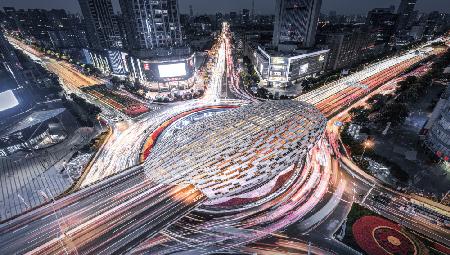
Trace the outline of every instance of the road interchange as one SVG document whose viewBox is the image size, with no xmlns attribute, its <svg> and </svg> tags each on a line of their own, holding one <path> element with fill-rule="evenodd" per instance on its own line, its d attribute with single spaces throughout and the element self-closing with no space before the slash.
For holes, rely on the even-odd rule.
<svg viewBox="0 0 450 255">
<path fill-rule="evenodd" d="M 178 114 L 195 108 L 226 103 L 245 105 L 258 99 L 252 97 L 239 86 L 239 81 L 234 75 L 238 72 L 228 63 L 233 62 L 230 44 L 231 40 L 229 30 L 223 29 L 223 47 L 220 48 L 215 77 L 210 84 L 211 91 L 201 100 L 180 103 L 160 110 L 136 120 L 130 120 L 125 131 L 115 128 L 115 136 L 111 139 L 92 169 L 81 191 L 93 194 L 99 185 L 105 185 L 104 178 L 115 175 L 106 182 L 113 182 L 114 178 L 129 176 L 129 171 L 122 171 L 139 163 L 139 157 L 147 132 L 155 129 L 163 122 Z M 281 218 L 288 212 L 275 209 L 259 209 L 262 214 L 279 213 L 273 218 L 279 227 L 263 229 L 264 221 L 253 220 L 231 221 L 225 218 L 220 218 L 213 220 L 208 219 L 184 233 L 186 224 L 199 215 L 191 211 L 195 206 L 186 210 L 185 216 L 177 221 L 167 222 L 167 228 L 159 234 L 153 233 L 150 238 L 136 247 L 134 251 L 164 250 L 161 246 L 149 245 L 149 243 L 165 245 L 164 241 L 171 243 L 171 249 L 166 249 L 167 253 L 175 251 L 189 251 L 193 254 L 206 253 L 235 249 L 264 237 L 272 235 L 277 231 L 299 220 L 304 218 L 313 207 L 306 207 L 304 215 L 294 217 L 286 221 Z M 301 96 L 298 100 L 314 103 L 328 118 L 337 115 L 341 118 L 345 118 L 345 109 L 361 101 L 369 94 L 400 75 L 407 68 L 425 58 L 429 48 L 418 53 L 414 51 L 371 65 L 362 73 L 357 73 L 336 82 L 325 85 L 317 90 Z M 325 186 L 327 192 L 338 195 L 338 200 L 345 199 L 345 206 L 354 201 L 358 201 L 396 221 L 405 221 L 405 216 L 392 208 L 382 208 L 368 196 L 361 202 L 356 194 L 367 194 L 373 192 L 389 193 L 401 200 L 405 195 L 387 189 L 378 181 L 364 173 L 345 156 L 338 159 L 340 164 L 332 163 L 331 157 L 340 151 L 329 151 L 328 175 L 336 175 L 335 185 Z M 448 232 L 424 220 L 418 220 L 411 215 L 406 217 L 405 226 L 430 234 L 435 233 L 434 239 L 443 243 L 449 245 Z M 222 100 L 221 88 L 224 76 L 232 93 L 241 100 Z M 12 223 L 0 226 L 4 229 L 15 228 L 19 231 L 23 231 L 17 226 L 23 226 L 25 220 L 21 217 Z M 322 224 L 334 210 L 311 222 L 309 230 Z M 53 206 L 48 205 L 41 210 L 46 211 L 45 219 L 51 220 L 50 216 L 55 205 L 65 202 L 56 201 Z M 62 219 L 52 219 L 53 233 L 58 240 L 57 222 L 62 222 Z M 315 204 L 326 206 L 329 201 L 322 196 Z M 335 118 L 329 120 L 329 132 L 333 133 Z M 355 83 L 366 84 L 369 89 L 353 86 Z M 69 240 L 66 245 L 60 245 L 60 249 L 72 247 Z M 277 203 L 273 203 L 274 208 L 282 207 Z M 342 194 L 341 189 L 350 189 Z M 193 244 L 181 240 L 189 239 Z M 210 234 L 211 230 L 215 235 L 213 239 Z M 328 252 L 335 253 L 329 247 Z M 70 196 L 63 199 L 74 199 Z M 23 230 L 34 226 L 26 226 Z M 17 247 L 11 246 L 11 251 Z M 323 144 L 327 148 L 331 145 Z M 59 213 L 65 217 L 64 212 Z M 32 217 L 28 214 L 25 218 Z M 341 174 L 341 168 L 345 173 Z M 95 203 L 92 199 L 89 203 Z M 7 248 L 9 242 L 5 242 Z"/>
</svg>

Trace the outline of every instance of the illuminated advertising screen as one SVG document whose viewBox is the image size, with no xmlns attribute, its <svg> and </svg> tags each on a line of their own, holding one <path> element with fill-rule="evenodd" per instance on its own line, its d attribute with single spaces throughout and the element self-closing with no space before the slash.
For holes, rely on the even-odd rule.
<svg viewBox="0 0 450 255">
<path fill-rule="evenodd" d="M 18 105 L 19 103 L 11 90 L 7 90 L 7 91 L 0 93 L 0 111 L 3 111 L 14 107 Z"/>
<path fill-rule="evenodd" d="M 273 57 L 271 60 L 272 64 L 279 65 L 287 64 L 287 60 L 285 58 L 279 57 Z"/>
<path fill-rule="evenodd" d="M 269 82 L 287 82 L 288 80 L 287 81 L 286 77 L 283 76 L 283 77 L 270 76 L 268 79 Z"/>
<path fill-rule="evenodd" d="M 300 70 L 300 74 L 304 74 L 308 72 L 309 64 L 310 63 L 306 63 L 302 65 L 301 64 Z"/>
<path fill-rule="evenodd" d="M 185 76 L 186 76 L 186 64 L 184 63 L 176 63 L 174 64 L 170 64 L 158 65 L 158 69 L 160 78 L 176 77 Z"/>
<path fill-rule="evenodd" d="M 280 71 L 285 69 L 286 66 L 284 65 L 274 65 L 270 66 L 273 67 L 270 69 Z"/>
</svg>

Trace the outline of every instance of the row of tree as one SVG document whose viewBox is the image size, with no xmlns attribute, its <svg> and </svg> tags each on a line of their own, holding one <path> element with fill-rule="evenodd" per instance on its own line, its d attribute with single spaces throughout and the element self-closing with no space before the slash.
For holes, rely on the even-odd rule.
<svg viewBox="0 0 450 255">
<path fill-rule="evenodd" d="M 395 93 L 389 95 L 377 94 L 373 96 L 365 102 L 369 105 L 366 107 L 363 106 L 352 108 L 349 113 L 355 123 L 366 123 L 370 121 L 376 123 L 384 125 L 389 122 L 393 125 L 401 125 L 409 114 L 410 106 L 419 100 L 421 96 L 426 95 L 433 82 L 434 79 L 450 79 L 449 75 L 443 73 L 443 68 L 447 67 L 450 63 L 450 50 L 447 50 L 447 52 L 435 60 L 429 72 L 422 77 L 408 76 L 405 80 L 398 82 L 398 86 Z"/>
<path fill-rule="evenodd" d="M 366 57 L 362 58 L 357 62 L 352 65 L 342 69 L 335 70 L 331 70 L 327 71 L 324 75 L 321 75 L 315 78 L 311 78 L 306 80 L 303 84 L 303 92 L 308 92 L 329 83 L 337 80 L 342 77 L 341 72 L 347 69 L 349 73 L 357 72 L 363 70 L 368 65 L 376 63 L 380 61 L 403 53 L 416 47 L 424 42 L 421 41 L 415 43 L 407 45 L 403 47 L 398 49 L 394 48 L 389 50 L 384 51 L 381 56 L 379 55 L 370 55 Z"/>
<path fill-rule="evenodd" d="M 405 183 L 409 180 L 409 174 L 403 170 L 399 165 L 377 154 L 372 150 L 368 148 L 364 148 L 364 144 L 357 140 L 355 140 L 351 135 L 350 136 L 348 130 L 349 127 L 348 122 L 344 127 L 341 133 L 341 138 L 344 144 L 349 147 L 355 159 L 355 163 L 364 170 L 368 171 L 369 165 L 369 160 L 366 158 L 369 158 L 389 168 L 390 174 L 400 182 Z M 369 133 L 366 127 L 364 131 Z M 363 158 L 361 157 L 364 152 L 365 157 Z"/>
<path fill-rule="evenodd" d="M 84 99 L 74 94 L 70 94 L 70 99 L 63 98 L 63 104 L 82 126 L 93 127 L 96 122 L 98 114 L 101 113 L 101 109 L 98 107 L 88 102 Z"/>
<path fill-rule="evenodd" d="M 378 94 L 375 95 L 367 101 L 368 107 L 361 106 L 353 108 L 348 112 L 351 117 L 353 122 L 357 123 L 362 124 L 366 123 L 370 121 L 376 123 L 384 125 L 390 121 L 393 126 L 402 124 L 405 120 L 409 113 L 407 104 L 400 102 L 392 101 L 393 95 L 386 95 Z"/>
<path fill-rule="evenodd" d="M 241 78 L 245 87 L 250 87 L 254 85 L 257 85 L 260 81 L 260 79 L 253 65 L 250 60 L 247 56 L 244 56 L 243 59 L 243 63 L 244 67 L 242 72 L 241 70 Z"/>
<path fill-rule="evenodd" d="M 47 56 L 53 58 L 57 60 L 61 60 L 66 61 L 81 68 L 81 72 L 82 71 L 87 75 L 94 75 L 99 76 L 103 73 L 97 68 L 91 64 L 86 64 L 82 63 L 77 60 L 75 60 L 77 57 L 70 53 L 53 48 L 44 48 L 35 44 L 32 46 L 34 46 L 36 50 L 42 52 Z"/>
</svg>

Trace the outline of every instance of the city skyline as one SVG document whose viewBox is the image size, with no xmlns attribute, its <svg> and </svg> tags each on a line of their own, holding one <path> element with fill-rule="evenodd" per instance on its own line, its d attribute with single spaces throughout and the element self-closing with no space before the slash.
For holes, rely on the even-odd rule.
<svg viewBox="0 0 450 255">
<path fill-rule="evenodd" d="M 397 9 L 401 0 L 381 0 L 365 2 L 356 0 L 323 0 L 321 12 L 327 15 L 329 11 L 335 11 L 339 14 L 350 15 L 366 15 L 369 10 L 380 7 L 388 7 L 393 4 Z M 234 11 L 239 13 L 243 9 L 251 9 L 252 4 L 252 0 L 234 0 L 217 2 L 213 5 L 208 5 L 210 1 L 206 0 L 179 0 L 180 12 L 184 14 L 189 14 L 189 5 L 193 5 L 194 14 L 214 14 L 218 12 L 226 13 Z M 65 9 L 73 13 L 77 13 L 82 14 L 77 0 L 69 0 L 65 1 L 53 0 L 42 0 L 38 2 L 30 2 L 26 0 L 3 0 L 0 7 L 7 7 L 26 8 L 61 9 Z M 423 12 L 442 11 L 450 11 L 450 1 L 446 2 L 441 0 L 418 0 L 416 6 L 416 10 Z M 275 7 L 275 0 L 255 0 L 255 14 L 273 14 Z M 116 12 L 120 9 L 119 4 L 119 0 L 112 0 Z"/>
</svg>

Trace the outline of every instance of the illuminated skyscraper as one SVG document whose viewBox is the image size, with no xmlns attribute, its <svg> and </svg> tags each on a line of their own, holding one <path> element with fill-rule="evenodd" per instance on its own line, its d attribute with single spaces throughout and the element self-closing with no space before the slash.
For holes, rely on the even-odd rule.
<svg viewBox="0 0 450 255">
<path fill-rule="evenodd" d="M 80 8 L 81 6 L 82 13 L 86 21 L 86 25 L 89 39 L 92 48 L 97 49 L 101 49 L 122 48 L 122 41 L 121 41 L 118 27 L 117 22 L 114 15 L 113 8 L 111 0 L 79 0 Z"/>
<path fill-rule="evenodd" d="M 411 20 L 417 0 L 402 0 L 400 4 L 397 12 L 399 16 L 398 24 L 397 27 L 397 31 L 405 30 L 408 26 Z"/>
<path fill-rule="evenodd" d="M 276 0 L 276 7 L 274 28 L 273 41 L 273 45 L 276 46 L 287 43 L 292 44 L 299 44 L 304 47 L 310 47 L 314 46 L 316 31 L 322 0 Z"/>
<path fill-rule="evenodd" d="M 179 46 L 182 44 L 182 37 L 180 23 L 178 1 L 174 0 L 148 1 L 146 0 L 120 0 L 120 3 L 124 18 L 127 22 L 128 41 L 130 48 L 139 50 L 159 48 L 167 48 Z"/>
<path fill-rule="evenodd" d="M 250 10 L 246 9 L 243 9 L 242 12 L 242 23 L 248 23 L 250 20 Z"/>
</svg>

